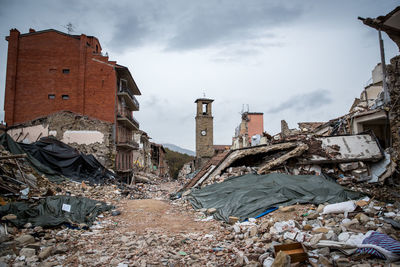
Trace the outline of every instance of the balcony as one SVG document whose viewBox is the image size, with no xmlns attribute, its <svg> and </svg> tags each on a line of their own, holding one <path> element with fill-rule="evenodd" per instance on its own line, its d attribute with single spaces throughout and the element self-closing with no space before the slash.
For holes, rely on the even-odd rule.
<svg viewBox="0 0 400 267">
<path fill-rule="evenodd" d="M 118 93 L 117 92 L 118 97 L 124 98 L 126 104 L 130 110 L 134 111 L 138 111 L 139 109 L 139 103 L 138 101 L 129 88 L 122 86 L 120 86 Z"/>
<path fill-rule="evenodd" d="M 132 112 L 125 108 L 118 110 L 117 117 L 117 121 L 126 127 L 132 130 L 139 130 L 139 122 L 132 116 Z"/>
<path fill-rule="evenodd" d="M 139 146 L 135 141 L 126 139 L 127 138 L 118 138 L 116 145 L 117 147 L 129 149 L 135 150 L 139 149 Z"/>
</svg>

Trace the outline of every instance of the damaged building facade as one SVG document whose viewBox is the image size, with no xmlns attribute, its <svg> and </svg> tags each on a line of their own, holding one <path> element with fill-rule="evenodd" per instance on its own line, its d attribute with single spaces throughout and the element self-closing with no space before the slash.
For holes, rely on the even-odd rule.
<svg viewBox="0 0 400 267">
<path fill-rule="evenodd" d="M 130 173 L 133 168 L 133 151 L 138 150 L 138 145 L 134 140 L 133 132 L 139 130 L 139 122 L 133 117 L 133 112 L 139 110 L 139 103 L 135 96 L 141 94 L 128 68 L 108 59 L 108 55 L 103 54 L 99 40 L 93 36 L 67 34 L 53 29 L 38 31 L 30 29 L 28 33 L 21 34 L 17 29 L 10 29 L 10 35 L 6 37 L 8 44 L 8 51 L 5 96 L 5 121 L 10 132 L 16 141 L 32 142 L 43 136 L 53 135 L 71 145 L 97 155 L 109 168 L 115 160 L 114 169 L 122 175 Z"/>
<path fill-rule="evenodd" d="M 253 112 L 245 111 L 247 112 L 242 112 L 241 117 L 241 122 L 235 130 L 235 135 L 232 139 L 232 149 L 242 148 L 244 147 L 253 146 L 266 143 L 266 139 L 264 135 L 264 131 L 263 114 L 262 112 Z"/>
</svg>

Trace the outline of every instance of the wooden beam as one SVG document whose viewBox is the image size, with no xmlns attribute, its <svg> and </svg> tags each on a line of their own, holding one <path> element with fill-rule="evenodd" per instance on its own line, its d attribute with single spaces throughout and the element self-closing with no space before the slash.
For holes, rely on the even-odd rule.
<svg viewBox="0 0 400 267">
<path fill-rule="evenodd" d="M 286 161 L 291 158 L 300 156 L 302 154 L 307 150 L 308 150 L 308 146 L 305 144 L 301 144 L 289 152 L 273 160 L 269 161 L 259 169 L 258 174 L 264 174 L 269 170 L 284 163 Z"/>
<path fill-rule="evenodd" d="M 0 160 L 13 159 L 19 158 L 23 158 L 27 157 L 27 154 L 16 154 L 14 155 L 0 156 Z"/>
</svg>

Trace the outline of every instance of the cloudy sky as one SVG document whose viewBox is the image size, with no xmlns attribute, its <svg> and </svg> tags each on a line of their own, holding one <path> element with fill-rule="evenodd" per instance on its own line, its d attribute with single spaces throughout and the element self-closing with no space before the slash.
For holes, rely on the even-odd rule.
<svg viewBox="0 0 400 267">
<path fill-rule="evenodd" d="M 111 59 L 129 68 L 142 93 L 139 98 L 141 110 L 135 114 L 144 130 L 158 143 L 171 143 L 194 150 L 195 144 L 195 99 L 204 96 L 215 99 L 213 106 L 215 144 L 230 144 L 235 128 L 240 122 L 240 113 L 244 106 L 254 112 L 264 112 L 264 129 L 272 135 L 280 131 L 280 120 L 285 119 L 291 128 L 297 127 L 297 121 L 325 121 L 347 113 L 355 97 L 359 97 L 361 91 L 371 76 L 371 71 L 380 60 L 377 31 L 362 24 L 356 17 L 375 17 L 386 14 L 397 6 L 397 1 L 355 0 L 324 1 L 320 0 L 297 1 L 251 0 L 181 0 L 57 1 L 53 0 L 41 1 L 0 0 L 0 109 L 3 110 L 7 48 L 7 43 L 4 39 L 12 27 L 26 33 L 30 27 L 39 30 L 52 28 L 66 32 L 65 25 L 72 22 L 75 34 L 95 35 L 100 40 L 104 52 L 108 52 Z M 387 61 L 399 53 L 394 43 L 384 34 Z"/>
</svg>

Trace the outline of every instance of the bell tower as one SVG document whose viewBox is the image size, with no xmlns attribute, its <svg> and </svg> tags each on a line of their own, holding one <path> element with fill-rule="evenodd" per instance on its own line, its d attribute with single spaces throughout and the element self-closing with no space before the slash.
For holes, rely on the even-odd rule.
<svg viewBox="0 0 400 267">
<path fill-rule="evenodd" d="M 197 105 L 196 122 L 196 156 L 197 162 L 201 165 L 207 160 L 214 156 L 213 137 L 213 123 L 212 110 L 211 105 L 214 100 L 205 98 L 200 98 L 195 101 Z"/>
</svg>

